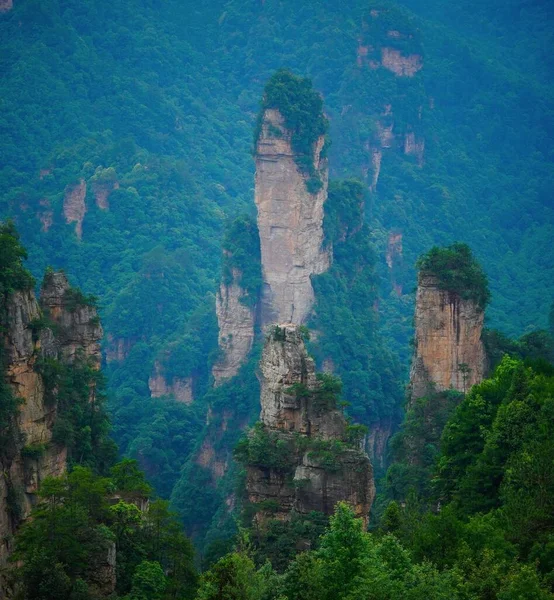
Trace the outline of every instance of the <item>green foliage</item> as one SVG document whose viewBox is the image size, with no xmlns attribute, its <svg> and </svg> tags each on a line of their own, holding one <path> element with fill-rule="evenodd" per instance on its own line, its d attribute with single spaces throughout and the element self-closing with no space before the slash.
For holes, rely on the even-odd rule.
<svg viewBox="0 0 554 600">
<path fill-rule="evenodd" d="M 234 273 L 238 272 L 237 284 L 246 291 L 246 295 L 241 297 L 241 302 L 253 308 L 259 298 L 262 282 L 260 246 L 259 234 L 256 221 L 246 216 L 241 216 L 232 221 L 226 229 L 222 245 L 224 255 L 222 280 L 225 284 L 229 285 L 235 281 Z"/>
<path fill-rule="evenodd" d="M 261 600 L 260 578 L 251 559 L 246 555 L 239 553 L 233 553 L 224 557 L 202 576 L 196 600 Z"/>
<path fill-rule="evenodd" d="M 225 219 L 251 209 L 252 162 L 249 156 L 252 128 L 263 85 L 279 65 L 288 64 L 295 73 L 309 74 L 323 94 L 334 131 L 329 163 L 336 176 L 361 177 L 366 188 L 373 176 L 368 148 L 378 148 L 378 123 L 394 126 L 395 146 L 384 152 L 378 184 L 369 201 L 370 230 L 379 252 L 384 252 L 390 230 L 403 233 L 403 265 L 392 275 L 381 259 L 375 268 L 382 276 L 364 287 L 357 278 L 339 276 L 320 282 L 320 315 L 328 325 L 317 360 L 333 357 L 357 421 L 398 420 L 402 397 L 400 368 L 388 349 L 408 355 L 415 257 L 432 245 L 467 239 L 489 275 L 494 296 L 488 314 L 490 324 L 518 337 L 532 323 L 545 327 L 544 315 L 553 298 L 554 282 L 543 274 L 552 268 L 551 133 L 552 34 L 547 3 L 408 1 L 401 10 L 391 2 L 309 3 L 203 2 L 192 12 L 180 2 L 151 3 L 121 2 L 114 6 L 86 0 L 18 2 L 0 20 L 3 68 L 0 208 L 3 215 L 14 215 L 32 257 L 30 267 L 37 276 L 49 262 L 70 272 L 85 292 L 96 292 L 105 308 L 104 327 L 114 342 L 132 350 L 124 362 L 112 361 L 108 368 L 115 436 L 123 452 L 138 459 L 161 494 L 169 498 L 184 465 L 189 465 L 205 420 L 210 366 L 206 358 L 218 344 L 212 309 L 220 270 L 220 242 Z M 155 359 L 177 346 L 184 352 L 172 354 L 171 374 L 197 377 L 194 408 L 149 396 L 148 381 Z M 357 66 L 355 51 L 369 45 L 367 60 L 380 57 L 382 44 L 407 54 L 425 49 L 424 68 L 412 77 L 396 77 L 384 67 Z M 64 188 L 82 177 L 87 181 L 86 214 L 81 242 L 61 214 Z M 411 130 L 425 140 L 424 164 L 403 152 L 404 135 Z M 112 185 L 114 172 L 120 189 L 112 191 L 107 212 L 94 205 L 95 185 Z M 256 410 L 255 397 L 235 390 L 219 400 Z M 387 349 L 375 343 L 377 287 L 384 291 L 377 308 Z M 46 232 L 37 217 L 52 209 L 54 222 Z M 198 319 L 198 308 L 204 306 L 213 319 Z M 383 117 L 384 105 L 391 103 L 391 115 Z M 359 256 L 352 244 L 345 256 Z M 206 484 L 206 495 L 221 493 Z M 175 488 L 174 498 L 189 489 Z"/>
<path fill-rule="evenodd" d="M 33 444 L 24 446 L 21 450 L 21 454 L 24 458 L 28 458 L 32 460 L 38 460 L 42 456 L 43 456 L 46 450 L 46 444 L 40 443 Z"/>
<path fill-rule="evenodd" d="M 356 421 L 369 425 L 379 421 L 397 420 L 403 393 L 400 385 L 401 371 L 397 360 L 385 347 L 377 332 L 377 314 L 373 307 L 377 299 L 378 278 L 375 267 L 375 256 L 370 240 L 369 228 L 363 224 L 363 215 L 365 192 L 361 182 L 349 180 L 330 183 L 324 225 L 326 242 L 333 245 L 334 261 L 328 272 L 313 278 L 316 301 L 315 309 L 310 328 L 319 332 L 318 339 L 309 345 L 319 364 L 331 358 L 336 373 L 342 381 L 344 394 L 350 404 L 350 412 Z"/>
<path fill-rule="evenodd" d="M 394 435 L 390 442 L 391 464 L 387 472 L 385 481 L 387 495 L 391 498 L 397 500 L 405 500 L 411 491 L 415 491 L 420 498 L 433 499 L 432 481 L 436 464 L 440 451 L 441 435 L 446 424 L 463 398 L 463 394 L 453 391 L 434 394 L 418 399 L 408 408 L 401 431 Z"/>
<path fill-rule="evenodd" d="M 79 308 L 83 306 L 87 306 L 96 308 L 98 299 L 93 294 L 85 295 L 79 288 L 69 288 L 64 295 L 64 301 L 65 305 L 69 311 L 74 312 Z"/>
<path fill-rule="evenodd" d="M 155 561 L 142 561 L 137 567 L 133 576 L 133 582 L 131 591 L 129 595 L 130 600 L 161 600 L 163 597 L 163 593 L 167 585 L 166 577 L 159 563 Z"/>
<path fill-rule="evenodd" d="M 15 551 L 11 560 L 15 563 L 16 575 L 25 597 L 31 600 L 72 600 L 95 597 L 96 586 L 106 583 L 99 576 L 115 543 L 118 598 L 123 596 L 137 600 L 180 598 L 193 598 L 196 582 L 192 547 L 164 502 L 156 500 L 141 510 L 134 502 L 139 502 L 144 490 L 136 481 L 142 476 L 132 469 L 128 460 L 113 467 L 114 478 L 100 477 L 87 468 L 75 467 L 71 473 L 59 478 L 45 478 L 38 493 L 41 500 L 15 537 Z M 114 502 L 114 498 L 132 495 L 135 500 Z"/>
<path fill-rule="evenodd" d="M 284 127 L 292 133 L 291 142 L 298 167 L 310 177 L 305 184 L 309 192 L 313 194 L 317 193 L 322 187 L 322 181 L 314 166 L 314 155 L 316 141 L 328 131 L 328 122 L 323 112 L 323 101 L 321 95 L 313 89 L 311 80 L 297 76 L 286 69 L 279 69 L 269 80 L 264 89 L 262 104 L 254 139 L 256 144 L 260 134 L 264 111 L 271 108 L 278 109 L 284 120 Z"/>
<path fill-rule="evenodd" d="M 45 403 L 57 406 L 57 416 L 53 429 L 52 441 L 67 448 L 69 465 L 86 465 L 99 472 L 106 472 L 115 459 L 116 447 L 108 437 L 110 425 L 105 406 L 105 382 L 103 374 L 83 356 L 77 355 L 73 363 L 67 364 L 55 358 L 44 358 L 36 362 L 35 369 L 41 374 L 45 390 Z"/>
<path fill-rule="evenodd" d="M 34 285 L 34 280 L 31 274 L 23 265 L 23 260 L 27 258 L 27 252 L 21 244 L 19 235 L 12 220 L 0 224 L 0 295 L 2 303 L 2 315 L 6 309 L 5 303 L 10 295 L 15 291 L 22 291 L 31 289 Z"/>
<path fill-rule="evenodd" d="M 416 264 L 421 276 L 430 276 L 436 278 L 440 288 L 455 294 L 464 299 L 470 299 L 477 303 L 480 308 L 484 309 L 490 300 L 490 295 L 487 277 L 479 264 L 475 259 L 468 245 L 461 243 L 455 243 L 447 247 L 442 248 L 434 247 L 426 254 L 420 257 Z"/>
<path fill-rule="evenodd" d="M 247 436 L 240 440 L 233 453 L 236 460 L 243 464 L 247 464 L 264 468 L 287 471 L 291 470 L 294 464 L 295 454 L 294 441 L 288 436 L 282 436 L 277 432 L 269 430 L 259 421 L 250 431 Z"/>
</svg>

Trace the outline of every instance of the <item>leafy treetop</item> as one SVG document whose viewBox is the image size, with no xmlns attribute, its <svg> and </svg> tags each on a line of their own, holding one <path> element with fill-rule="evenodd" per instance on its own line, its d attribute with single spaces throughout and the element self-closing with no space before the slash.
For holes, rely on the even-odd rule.
<svg viewBox="0 0 554 600">
<path fill-rule="evenodd" d="M 327 133 L 329 124 L 323 112 L 323 101 L 321 96 L 313 87 L 310 79 L 297 76 L 286 69 L 279 69 L 270 79 L 265 86 L 261 109 L 255 134 L 255 144 L 259 136 L 264 113 L 266 109 L 274 108 L 279 110 L 284 120 L 285 127 L 292 132 L 291 144 L 293 150 L 297 156 L 296 161 L 298 166 L 303 172 L 307 172 L 313 180 L 309 186 L 309 192 L 317 192 L 321 186 L 321 182 L 313 166 L 314 150 L 315 143 L 319 138 Z"/>
<path fill-rule="evenodd" d="M 441 248 L 433 247 L 430 251 L 419 258 L 416 264 L 421 276 L 432 276 L 436 278 L 441 289 L 455 293 L 462 298 L 475 301 L 481 309 L 485 308 L 490 299 L 490 294 L 487 277 L 479 263 L 475 259 L 469 246 L 464 243 L 454 243 L 449 246 Z"/>
<path fill-rule="evenodd" d="M 27 253 L 24 247 L 20 243 L 18 234 L 12 221 L 8 221 L 5 223 L 0 223 L 0 292 L 3 295 L 10 294 L 17 290 L 24 290 L 32 288 L 34 284 L 34 280 L 30 273 L 23 265 L 23 260 L 27 258 Z"/>
</svg>

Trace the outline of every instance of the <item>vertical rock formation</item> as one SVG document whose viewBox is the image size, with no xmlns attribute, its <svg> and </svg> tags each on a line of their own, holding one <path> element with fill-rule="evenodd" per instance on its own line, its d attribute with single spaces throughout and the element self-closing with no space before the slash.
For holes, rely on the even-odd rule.
<svg viewBox="0 0 554 600">
<path fill-rule="evenodd" d="M 159 361 L 155 361 L 154 370 L 148 381 L 150 393 L 152 398 L 156 398 L 166 396 L 173 396 L 179 402 L 190 405 L 193 401 L 193 381 L 192 377 L 174 377 L 169 381 L 163 372 L 163 368 Z"/>
<path fill-rule="evenodd" d="M 0 480 L 0 563 L 4 562 L 11 548 L 12 535 L 20 520 L 26 518 L 31 510 L 40 480 L 47 476 L 59 476 L 65 471 L 66 449 L 50 444 L 53 426 L 56 416 L 56 408 L 45 403 L 43 378 L 35 370 L 35 363 L 41 355 L 51 356 L 55 352 L 52 341 L 53 337 L 50 330 L 42 331 L 39 340 L 33 334 L 31 326 L 40 316 L 40 310 L 32 290 L 15 291 L 7 300 L 6 323 L 2 337 L 5 360 L 5 380 L 15 397 L 21 400 L 10 439 L 5 439 L 1 458 L 2 476 Z M 28 449 L 37 448 L 34 455 Z"/>
<path fill-rule="evenodd" d="M 247 488 L 249 500 L 258 507 L 257 520 L 263 520 L 268 514 L 265 507 L 270 504 L 272 517 L 287 520 L 292 510 L 303 515 L 315 510 L 330 515 L 337 502 L 343 500 L 351 504 L 358 516 L 367 519 L 375 492 L 372 469 L 369 459 L 356 442 L 349 444 L 347 422 L 336 406 L 336 398 L 327 381 L 316 376 L 313 359 L 308 355 L 298 325 L 286 324 L 274 328 L 268 335 L 260 364 L 261 396 L 261 422 L 249 435 L 249 449 L 253 446 L 258 454 L 254 457 L 250 451 L 247 461 Z"/>
<path fill-rule="evenodd" d="M 64 272 L 51 272 L 46 274 L 41 290 L 40 303 L 46 315 L 57 327 L 56 339 L 60 349 L 60 358 L 67 363 L 73 363 L 78 354 L 91 361 L 94 368 L 99 369 L 101 362 L 101 355 L 99 341 L 103 335 L 103 330 L 95 306 L 88 302 L 79 290 L 71 288 Z"/>
<path fill-rule="evenodd" d="M 327 196 L 328 171 L 326 161 L 321 154 L 324 143 L 323 135 L 316 141 L 311 160 L 313 169 L 319 176 L 322 184 L 318 190 L 312 193 L 306 188 L 311 176 L 299 170 L 298 161 L 299 157 L 292 148 L 292 132 L 286 128 L 282 114 L 275 108 L 268 108 L 263 112 L 260 132 L 256 148 L 255 200 L 258 213 L 258 226 L 260 237 L 262 266 L 264 285 L 262 297 L 262 324 L 286 322 L 300 324 L 306 321 L 313 305 L 314 295 L 310 277 L 328 270 L 330 259 L 329 252 L 323 249 L 323 206 Z"/>
<path fill-rule="evenodd" d="M 14 396 L 20 401 L 11 433 L 0 455 L 2 474 L 0 481 L 0 563 L 4 562 L 11 549 L 12 536 L 18 524 L 28 516 L 35 502 L 35 496 L 41 481 L 48 476 L 60 476 L 66 469 L 67 448 L 53 440 L 53 431 L 57 416 L 56 401 L 47 398 L 45 380 L 36 364 L 42 360 L 58 360 L 65 364 L 72 364 L 78 355 L 85 357 L 98 369 L 100 365 L 100 353 L 99 342 L 102 331 L 95 308 L 81 303 L 76 291 L 71 289 L 63 273 L 50 273 L 45 277 L 40 307 L 31 289 L 13 292 L 6 300 L 5 323 L 0 339 L 4 354 L 4 379 Z M 44 327 L 44 314 L 50 321 L 50 327 Z"/>
<path fill-rule="evenodd" d="M 401 296 L 403 291 L 402 282 L 397 279 L 398 270 L 401 269 L 403 260 L 403 234 L 399 231 L 390 231 L 389 234 L 385 258 L 389 270 L 392 287 L 397 295 Z"/>
<path fill-rule="evenodd" d="M 234 268 L 232 274 L 232 280 L 229 284 L 222 282 L 216 298 L 216 310 L 219 327 L 218 341 L 220 350 L 222 354 L 220 359 L 214 366 L 212 371 L 216 387 L 225 380 L 235 376 L 246 359 L 252 347 L 254 338 L 255 308 L 245 303 L 247 293 L 240 285 L 240 273 Z"/>
<path fill-rule="evenodd" d="M 68 186 L 65 191 L 63 206 L 64 215 L 67 225 L 74 222 L 76 223 L 75 232 L 79 241 L 82 237 L 82 225 L 86 212 L 87 212 L 85 200 L 87 188 L 85 180 L 81 179 L 78 183 L 72 186 Z"/>
<path fill-rule="evenodd" d="M 410 374 L 410 392 L 412 401 L 433 392 L 439 392 L 452 389 L 465 393 L 471 386 L 483 380 L 486 366 L 486 358 L 484 346 L 481 337 L 485 312 L 474 300 L 462 298 L 459 293 L 445 289 L 440 286 L 437 278 L 432 275 L 420 273 L 418 283 L 415 314 L 415 351 Z"/>
<path fill-rule="evenodd" d="M 115 170 L 113 167 L 105 169 L 99 166 L 90 180 L 91 187 L 97 207 L 102 210 L 109 210 L 109 197 L 113 190 L 119 189 L 119 184 Z"/>
</svg>

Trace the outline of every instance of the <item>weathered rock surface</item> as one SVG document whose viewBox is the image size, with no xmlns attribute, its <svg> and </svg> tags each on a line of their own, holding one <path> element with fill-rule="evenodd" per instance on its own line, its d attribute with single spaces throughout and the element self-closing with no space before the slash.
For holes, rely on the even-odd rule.
<svg viewBox="0 0 554 600">
<path fill-rule="evenodd" d="M 214 366 L 212 370 L 216 386 L 220 385 L 223 381 L 235 376 L 246 359 L 252 347 L 254 338 L 255 309 L 243 302 L 247 295 L 245 291 L 239 286 L 240 273 L 233 269 L 233 280 L 230 284 L 221 283 L 219 291 L 216 297 L 216 311 L 219 328 L 218 341 L 222 355 L 220 359 Z"/>
<path fill-rule="evenodd" d="M 66 449 L 49 444 L 52 438 L 52 429 L 56 415 L 55 406 L 47 406 L 44 401 L 44 385 L 41 377 L 34 369 L 35 362 L 40 355 L 43 340 L 47 349 L 51 348 L 51 334 L 42 333 L 39 339 L 34 338 L 31 325 L 40 315 L 40 310 L 32 290 L 13 292 L 7 303 L 6 328 L 2 339 L 7 361 L 5 379 L 16 397 L 20 398 L 21 402 L 17 416 L 16 435 L 8 447 L 3 450 L 1 458 L 3 476 L 0 480 L 0 564 L 5 561 L 11 548 L 12 536 L 20 520 L 26 518 L 31 510 L 39 483 L 44 477 L 61 475 L 65 469 Z M 24 446 L 37 446 L 45 444 L 47 449 L 36 459 L 26 458 L 21 452 Z"/>
<path fill-rule="evenodd" d="M 78 354 L 90 358 L 92 366 L 100 364 L 99 341 L 102 331 L 95 308 L 77 304 L 74 309 L 66 293 L 70 286 L 62 273 L 51 273 L 45 278 L 40 307 L 32 290 L 14 292 L 8 299 L 6 307 L 6 324 L 0 340 L 6 356 L 5 381 L 11 388 L 15 396 L 21 400 L 14 429 L 15 434 L 8 447 L 2 449 L 0 460 L 3 475 L 0 479 L 0 564 L 4 563 L 11 549 L 14 532 L 19 523 L 27 517 L 36 501 L 36 493 L 42 480 L 47 476 L 61 476 L 66 470 L 67 449 L 52 441 L 53 429 L 57 415 L 56 404 L 47 402 L 45 398 L 45 385 L 41 374 L 35 369 L 36 361 L 41 358 L 58 359 L 68 364 L 72 363 Z M 37 327 L 44 311 L 54 323 L 54 328 Z M 24 450 L 31 447 L 41 450 L 30 454 Z"/>
<path fill-rule="evenodd" d="M 126 338 L 114 338 L 111 334 L 107 334 L 107 344 L 105 350 L 106 363 L 115 362 L 121 362 L 127 358 L 134 344 L 134 341 Z"/>
<path fill-rule="evenodd" d="M 383 47 L 381 50 L 381 65 L 398 76 L 405 77 L 413 77 L 423 66 L 421 55 L 417 54 L 403 55 L 399 50 L 388 47 Z"/>
<path fill-rule="evenodd" d="M 298 325 L 286 324 L 274 328 L 268 335 L 260 364 L 261 398 L 261 421 L 265 430 L 277 436 L 281 443 L 293 447 L 291 464 L 284 469 L 250 464 L 247 469 L 247 489 L 250 501 L 254 503 L 273 501 L 279 508 L 271 513 L 273 518 L 288 519 L 292 510 L 305 515 L 314 510 L 331 514 L 337 502 L 342 500 L 350 503 L 358 516 L 367 519 L 375 493 L 372 468 L 368 456 L 359 449 L 345 444 L 347 423 L 340 411 L 319 402 L 316 398 L 320 383 L 316 376 L 313 359 L 308 355 Z M 332 450 L 333 458 L 332 464 L 326 463 L 317 451 L 318 444 Z M 295 393 L 294 384 L 302 385 L 302 393 Z M 265 516 L 262 508 L 256 518 L 263 521 Z"/>
<path fill-rule="evenodd" d="M 152 398 L 156 398 L 166 396 L 173 396 L 178 402 L 182 402 L 190 405 L 193 401 L 193 381 L 192 377 L 186 377 L 184 378 L 174 377 L 169 382 L 163 372 L 162 366 L 159 361 L 155 361 L 154 370 L 148 381 L 150 393 Z"/>
<path fill-rule="evenodd" d="M 0 13 L 6 12 L 10 11 L 13 7 L 13 0 L 0 0 Z"/>
<path fill-rule="evenodd" d="M 72 363 L 78 354 L 90 359 L 95 368 L 100 369 L 101 355 L 99 341 L 103 335 L 103 330 L 95 306 L 82 302 L 79 297 L 80 292 L 73 290 L 63 272 L 54 272 L 46 275 L 41 289 L 40 304 L 46 314 L 58 327 L 57 340 L 59 344 L 63 360 Z"/>
<path fill-rule="evenodd" d="M 286 322 L 300 324 L 306 321 L 313 306 L 314 294 L 310 277 L 328 270 L 330 262 L 329 252 L 323 249 L 323 206 L 327 196 L 328 172 L 326 160 L 320 157 L 324 142 L 323 136 L 315 143 L 313 165 L 323 184 L 319 191 L 312 194 L 305 187 L 309 176 L 300 171 L 295 160 L 296 156 L 291 145 L 291 132 L 285 128 L 283 118 L 277 109 L 267 109 L 264 114 L 256 151 L 255 201 L 257 206 L 264 285 L 262 301 L 262 324 Z"/>
<path fill-rule="evenodd" d="M 460 298 L 458 294 L 440 289 L 435 277 L 420 274 L 417 291 L 415 317 L 415 351 L 410 374 L 410 393 L 412 401 L 434 391 L 440 392 L 450 389 L 465 392 L 473 385 L 481 382 L 484 377 L 486 366 L 486 357 L 484 345 L 481 339 L 484 317 L 484 312 L 474 301 Z"/>
<path fill-rule="evenodd" d="M 85 200 L 87 188 L 85 180 L 81 179 L 78 183 L 72 186 L 68 186 L 65 191 L 63 206 L 64 215 L 67 225 L 74 222 L 76 223 L 75 230 L 78 240 L 82 238 L 82 226 L 85 215 L 87 211 Z"/>
</svg>

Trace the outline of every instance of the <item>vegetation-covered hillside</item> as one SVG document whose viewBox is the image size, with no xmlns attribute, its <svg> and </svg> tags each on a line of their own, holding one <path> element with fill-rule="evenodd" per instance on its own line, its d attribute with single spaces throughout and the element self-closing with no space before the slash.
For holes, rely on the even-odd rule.
<svg viewBox="0 0 554 600">
<path fill-rule="evenodd" d="M 493 299 L 486 315 L 490 325 L 514 337 L 543 326 L 554 294 L 552 241 L 554 234 L 552 147 L 553 118 L 551 54 L 545 50 L 552 38 L 547 4 L 522 0 L 452 3 L 445 0 L 361 1 L 215 0 L 211 2 L 124 0 L 110 4 L 89 0 L 14 0 L 13 9 L 0 13 L 0 217 L 12 216 L 30 253 L 32 274 L 39 275 L 47 265 L 66 269 L 84 291 L 98 295 L 106 332 L 107 372 L 115 436 L 123 453 L 137 458 L 161 496 L 170 497 L 178 479 L 196 471 L 190 460 L 201 444 L 208 403 L 240 406 L 242 425 L 256 412 L 255 381 L 248 377 L 229 392 L 211 390 L 210 369 L 216 357 L 215 295 L 220 277 L 220 250 L 226 220 L 254 210 L 251 148 L 263 85 L 282 66 L 311 79 L 322 96 L 333 142 L 329 154 L 332 176 L 361 179 L 366 193 L 365 228 L 376 250 L 375 265 L 381 281 L 362 263 L 359 273 L 348 272 L 349 254 L 369 245 L 367 237 L 352 236 L 332 270 L 313 283 L 325 294 L 314 321 L 335 325 L 335 331 L 321 342 L 336 361 L 359 420 L 371 421 L 374 410 L 398 420 L 403 372 L 389 353 L 398 353 L 405 368 L 409 354 L 416 257 L 429 248 L 462 240 L 470 245 L 489 278 Z M 379 326 L 389 350 L 369 356 L 367 341 Z M 173 400 L 175 385 L 193 380 L 193 404 Z M 340 346 L 342 328 L 359 328 L 357 347 Z M 152 397 L 152 376 L 162 376 L 169 393 Z M 364 307 L 375 306 L 378 323 Z"/>
</svg>

